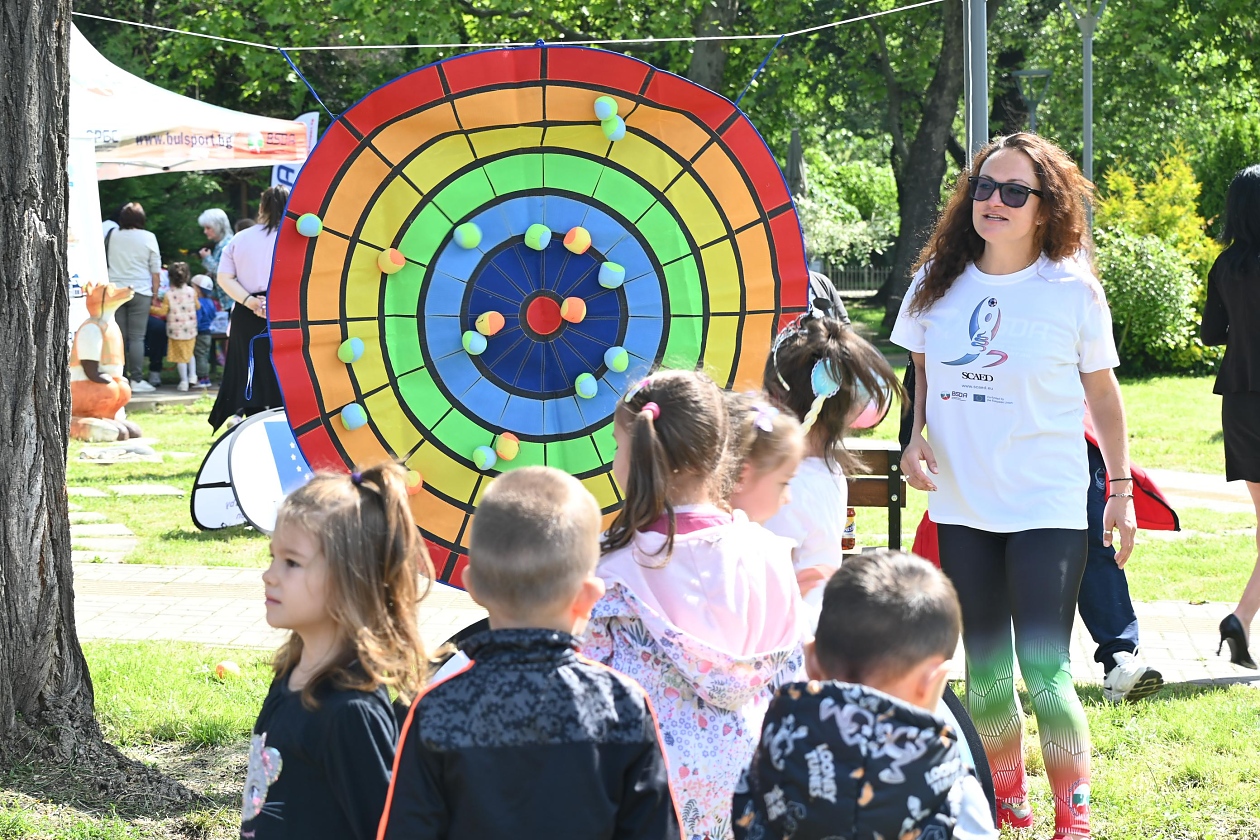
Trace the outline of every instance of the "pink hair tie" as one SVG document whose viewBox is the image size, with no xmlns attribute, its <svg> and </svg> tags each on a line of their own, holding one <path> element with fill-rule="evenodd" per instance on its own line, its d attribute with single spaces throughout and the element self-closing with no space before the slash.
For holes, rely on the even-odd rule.
<svg viewBox="0 0 1260 840">
<path fill-rule="evenodd" d="M 654 402 L 647 402 L 641 407 L 640 412 L 641 414 L 645 413 L 651 415 L 654 421 L 660 418 L 661 409 L 658 404 Z"/>
</svg>

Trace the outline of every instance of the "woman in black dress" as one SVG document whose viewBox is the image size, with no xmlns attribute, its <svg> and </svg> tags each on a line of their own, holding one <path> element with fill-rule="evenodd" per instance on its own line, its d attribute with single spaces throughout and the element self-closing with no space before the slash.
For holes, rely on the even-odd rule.
<svg viewBox="0 0 1260 840">
<path fill-rule="evenodd" d="M 1226 248 L 1210 270 L 1201 334 L 1204 345 L 1226 345 L 1225 355 L 1216 380 L 1214 393 L 1222 395 L 1222 419 L 1227 481 L 1244 480 L 1260 519 L 1260 164 L 1240 171 L 1231 182 L 1227 196 L 1223 237 Z M 1235 610 L 1220 623 L 1221 645 L 1228 643 L 1232 662 L 1253 669 L 1257 668 L 1248 647 L 1250 625 L 1260 607 L 1260 527 L 1257 531 L 1258 560 Z"/>
<path fill-rule="evenodd" d="M 271 361 L 270 342 L 267 336 L 266 299 L 276 238 L 290 191 L 285 186 L 275 186 L 264 191 L 259 206 L 258 224 L 237 234 L 224 250 L 218 267 L 217 284 L 238 304 L 232 308 L 223 377 L 218 396 L 209 417 L 210 424 L 215 430 L 231 417 L 244 417 L 282 405 L 282 396 Z"/>
</svg>

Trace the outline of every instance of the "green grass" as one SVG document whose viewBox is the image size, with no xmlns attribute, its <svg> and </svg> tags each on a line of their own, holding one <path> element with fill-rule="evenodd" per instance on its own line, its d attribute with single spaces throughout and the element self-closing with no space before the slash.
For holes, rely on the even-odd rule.
<svg viewBox="0 0 1260 840">
<path fill-rule="evenodd" d="M 88 642 L 84 646 L 97 697 L 97 717 L 109 742 L 122 746 L 143 746 L 164 742 L 193 747 L 216 746 L 237 742 L 248 737 L 271 681 L 270 654 L 251 650 L 210 648 L 194 644 L 167 642 Z M 242 678 L 219 681 L 212 672 L 216 664 L 227 659 L 241 666 Z"/>
<path fill-rule="evenodd" d="M 129 463 L 106 465 L 78 459 L 84 446 L 97 446 L 71 440 L 68 455 L 67 483 L 71 487 L 93 487 L 109 493 L 105 498 L 74 496 L 70 500 L 85 511 L 106 514 L 111 522 L 125 525 L 137 536 L 137 547 L 126 557 L 125 562 L 150 564 L 264 567 L 268 556 L 266 537 L 245 526 L 203 532 L 196 528 L 191 519 L 190 500 L 194 478 L 214 438 L 206 420 L 213 402 L 206 396 L 189 406 L 160 406 L 153 412 L 131 414 L 131 419 L 139 425 L 146 438 L 157 438 L 156 450 L 165 456 L 162 463 Z M 118 496 L 108 492 L 109 484 L 167 484 L 184 490 L 184 496 Z"/>
<path fill-rule="evenodd" d="M 1205 840 L 1260 837 L 1260 764 L 1254 748 L 1254 737 L 1260 726 L 1260 691 L 1242 685 L 1219 689 L 1182 685 L 1166 688 L 1148 702 L 1113 706 L 1102 700 L 1099 686 L 1078 686 L 1090 727 L 1092 742 L 1092 815 L 1096 837 L 1108 840 Z M 1003 838 L 1048 837 L 1053 831 L 1053 803 L 1043 769 L 1029 779 L 1038 824 L 1031 831 L 1004 831 Z M 1030 772 L 1041 765 L 1034 718 L 1028 716 L 1026 725 Z M 1025 710 L 1031 711 L 1026 694 L 1021 694 Z"/>
<path fill-rule="evenodd" d="M 1212 393 L 1214 377 L 1161 376 L 1148 378 L 1122 380 L 1122 387 L 1128 423 L 1131 458 L 1139 466 L 1224 475 L 1224 457 L 1220 421 L 1220 397 Z"/>
</svg>

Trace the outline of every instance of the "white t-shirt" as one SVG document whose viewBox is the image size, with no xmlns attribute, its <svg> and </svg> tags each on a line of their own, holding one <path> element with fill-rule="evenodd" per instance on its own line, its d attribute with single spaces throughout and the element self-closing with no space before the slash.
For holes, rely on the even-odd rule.
<svg viewBox="0 0 1260 840">
<path fill-rule="evenodd" d="M 117 229 L 110 234 L 107 249 L 108 276 L 111 283 L 122 288 L 132 287 L 138 295 L 152 296 L 152 275 L 161 269 L 159 245 L 153 232 L 141 229 Z"/>
<path fill-rule="evenodd" d="M 926 312 L 911 316 L 907 310 L 925 272 L 921 268 L 904 300 L 891 340 L 909 351 L 926 354 L 926 433 L 938 462 L 937 491 L 928 495 L 932 521 L 1003 533 L 1042 528 L 1085 529 L 1088 476 L 1086 444 L 1083 433 L 1084 391 L 1079 375 L 1118 365 L 1106 296 L 1087 263 L 1075 260 L 1053 263 L 1044 256 L 1028 268 L 1011 275 L 986 275 L 970 263 L 945 295 Z"/>
<path fill-rule="evenodd" d="M 847 483 L 843 474 L 829 470 L 823 458 L 812 456 L 803 459 L 790 483 L 791 500 L 763 526 L 777 535 L 791 539 L 796 545 L 792 552 L 794 569 L 798 572 L 819 565 L 839 569 L 843 558 L 842 542 L 847 512 Z M 807 604 L 820 605 L 823 587 L 819 586 L 804 595 Z"/>
</svg>

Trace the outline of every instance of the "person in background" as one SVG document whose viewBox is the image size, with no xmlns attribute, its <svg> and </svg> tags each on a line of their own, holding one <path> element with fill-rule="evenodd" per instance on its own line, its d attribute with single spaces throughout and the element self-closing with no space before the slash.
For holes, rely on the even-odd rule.
<svg viewBox="0 0 1260 840">
<path fill-rule="evenodd" d="M 144 381 L 143 365 L 150 306 L 159 289 L 161 264 L 159 247 L 155 235 L 146 230 L 146 213 L 138 202 L 129 202 L 120 209 L 117 220 L 118 229 L 109 231 L 105 237 L 105 249 L 109 280 L 116 286 L 133 288 L 135 295 L 118 309 L 115 318 L 123 334 L 125 342 L 127 375 L 133 392 L 141 393 L 155 390 L 154 386 Z"/>
<path fill-rule="evenodd" d="M 173 262 L 168 267 L 170 287 L 166 295 L 168 309 L 166 325 L 170 359 L 176 366 L 180 379 L 178 391 L 188 391 L 191 383 L 195 380 L 195 368 L 192 363 L 197 334 L 197 325 L 199 290 L 191 284 L 189 266 L 183 262 Z"/>
<path fill-rule="evenodd" d="M 218 208 L 211 208 L 204 211 L 198 218 L 198 223 L 202 228 L 207 239 L 213 244 L 209 247 L 201 247 L 199 254 L 206 274 L 212 277 L 218 272 L 222 254 L 232 239 L 234 234 L 227 215 L 224 211 Z M 229 311 L 233 302 L 221 289 L 216 289 L 216 297 L 221 308 Z"/>
<path fill-rule="evenodd" d="M 238 306 L 232 308 L 227 352 L 220 389 L 208 420 L 213 429 L 217 429 L 232 417 L 242 418 L 284 404 L 270 356 L 270 341 L 267 335 L 266 300 L 276 239 L 289 193 L 287 186 L 275 186 L 264 191 L 260 200 L 258 224 L 236 235 L 224 250 L 216 282 Z"/>
<path fill-rule="evenodd" d="M 192 278 L 192 284 L 198 291 L 197 312 L 197 333 L 194 350 L 194 358 L 196 367 L 197 385 L 202 388 L 208 388 L 211 384 L 209 376 L 209 360 L 212 342 L 211 327 L 218 309 L 214 295 L 214 284 L 210 277 L 200 273 Z"/>
<path fill-rule="evenodd" d="M 252 218 L 244 218 L 238 219 L 234 226 L 235 233 L 240 233 L 256 225 L 258 223 Z"/>
<path fill-rule="evenodd" d="M 1227 194 L 1223 238 L 1226 247 L 1210 271 L 1200 339 L 1208 346 L 1225 345 L 1226 349 L 1213 391 L 1222 396 L 1222 421 L 1227 481 L 1244 480 L 1260 521 L 1260 165 L 1253 165 L 1239 172 L 1232 181 Z M 1260 607 L 1260 526 L 1256 532 L 1258 559 L 1235 610 L 1220 623 L 1221 645 L 1228 644 L 1232 663 L 1256 670 L 1257 665 L 1249 649 L 1250 625 Z"/>
</svg>

